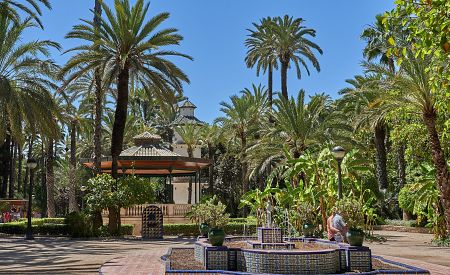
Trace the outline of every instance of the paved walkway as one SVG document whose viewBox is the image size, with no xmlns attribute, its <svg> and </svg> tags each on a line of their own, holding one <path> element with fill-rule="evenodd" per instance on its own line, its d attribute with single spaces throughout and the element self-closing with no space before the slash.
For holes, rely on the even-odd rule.
<svg viewBox="0 0 450 275">
<path fill-rule="evenodd" d="M 100 267 L 103 275 L 135 274 L 158 275 L 163 274 L 164 266 L 160 258 L 170 246 L 189 246 L 193 244 L 193 239 L 180 239 L 170 238 L 163 241 L 119 240 L 72 240 L 64 238 L 38 238 L 33 241 L 26 241 L 21 238 L 0 238 L 0 274 L 99 274 Z M 429 246 L 433 235 L 413 233 L 382 231 L 377 231 L 376 234 L 381 235 L 387 238 L 387 243 L 369 243 L 368 246 L 372 249 L 373 254 L 427 269 L 438 275 L 450 275 L 450 248 L 442 248 Z"/>
<path fill-rule="evenodd" d="M 171 246 L 183 246 L 192 244 L 193 240 L 189 239 L 180 239 L 170 238 L 163 241 L 119 240 L 72 240 L 64 238 L 38 238 L 32 241 L 26 241 L 22 238 L 0 238 L 0 274 L 99 274 L 99 269 L 105 262 L 110 261 L 108 265 L 112 265 L 118 257 L 122 258 L 131 255 L 145 254 L 149 253 L 153 255 L 155 260 L 150 262 L 140 257 L 137 261 L 129 261 L 128 263 L 133 262 L 137 263 L 139 269 L 144 266 L 138 263 L 144 263 L 146 270 L 151 270 L 161 255 Z M 141 274 L 139 273 L 120 273 L 120 270 L 126 270 L 122 268 L 117 272 L 112 272 L 107 274 Z M 151 273 L 147 272 L 144 274 L 164 274 L 162 273 Z"/>
</svg>

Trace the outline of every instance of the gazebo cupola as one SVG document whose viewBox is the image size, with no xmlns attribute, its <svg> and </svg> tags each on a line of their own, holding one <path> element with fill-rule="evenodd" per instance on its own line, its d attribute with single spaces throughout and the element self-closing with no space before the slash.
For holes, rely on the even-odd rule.
<svg viewBox="0 0 450 275">
<path fill-rule="evenodd" d="M 191 101 L 187 100 L 179 107 L 179 112 L 181 116 L 188 117 L 195 117 L 195 115 L 194 113 L 196 108 L 197 108 Z"/>
</svg>

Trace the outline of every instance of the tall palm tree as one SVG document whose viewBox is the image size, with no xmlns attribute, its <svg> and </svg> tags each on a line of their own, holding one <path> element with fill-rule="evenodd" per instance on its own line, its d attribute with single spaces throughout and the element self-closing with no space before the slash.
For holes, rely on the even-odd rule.
<svg viewBox="0 0 450 275">
<path fill-rule="evenodd" d="M 187 147 L 187 153 L 190 158 L 194 157 L 194 150 L 196 145 L 198 144 L 200 136 L 200 129 L 198 125 L 192 123 L 188 123 L 188 124 L 181 125 L 176 127 L 176 131 L 180 136 L 182 138 L 183 142 Z M 192 204 L 192 177 L 189 177 L 188 196 L 188 204 Z"/>
<path fill-rule="evenodd" d="M 81 76 L 92 69 L 100 68 L 104 71 L 106 83 L 117 83 L 117 99 L 111 150 L 113 162 L 112 169 L 113 176 L 117 178 L 117 158 L 122 149 L 123 137 L 127 112 L 130 77 L 145 88 L 155 86 L 163 90 L 169 89 L 182 90 L 182 83 L 189 81 L 186 75 L 172 62 L 164 58 L 168 56 L 179 56 L 191 59 L 189 56 L 173 51 L 160 50 L 161 47 L 169 45 L 178 45 L 182 39 L 174 28 L 164 29 L 154 33 L 156 28 L 169 17 L 169 13 L 162 13 L 147 21 L 145 19 L 150 3 L 144 4 L 144 0 L 138 0 L 132 8 L 127 0 L 115 0 L 115 14 L 105 3 L 101 2 L 102 8 L 107 18 L 100 17 L 100 32 L 95 31 L 93 21 L 84 21 L 85 24 L 74 26 L 73 30 L 67 34 L 66 38 L 74 38 L 89 41 L 93 44 L 73 48 L 71 51 L 77 51 L 76 55 L 69 60 L 62 72 L 64 74 L 75 68 L 80 68 L 69 77 L 69 81 Z"/>
<path fill-rule="evenodd" d="M 381 64 L 387 65 L 392 73 L 395 73 L 395 56 L 392 51 L 394 46 L 399 47 L 408 46 L 406 40 L 406 28 L 390 19 L 388 24 L 383 23 L 384 15 L 378 14 L 375 23 L 366 28 L 361 35 L 361 38 L 367 42 L 367 43 L 363 51 L 363 55 L 369 62 L 378 59 Z M 402 187 L 406 182 L 406 164 L 404 156 L 406 147 L 406 144 L 401 142 L 397 148 L 397 166 L 399 183 Z M 385 131 L 386 127 L 385 125 L 379 125 L 379 130 L 378 135 L 381 139 L 381 131 Z M 384 144 L 378 143 L 380 150 L 383 150 Z M 382 176 L 387 179 L 387 174 Z"/>
<path fill-rule="evenodd" d="M 245 41 L 245 45 L 248 49 L 245 59 L 248 68 L 253 68 L 256 64 L 256 72 L 258 77 L 261 70 L 265 73 L 267 70 L 268 74 L 268 99 L 270 108 L 272 108 L 273 96 L 273 69 L 278 69 L 277 55 L 274 48 L 275 42 L 275 37 L 271 27 L 274 21 L 271 17 L 260 19 L 260 24 L 253 23 L 255 30 L 247 29 L 250 33 Z"/>
<path fill-rule="evenodd" d="M 287 15 L 275 18 L 276 23 L 272 24 L 271 30 L 275 37 L 273 46 L 275 50 L 281 65 L 281 88 L 283 97 L 287 99 L 288 97 L 287 80 L 287 72 L 291 62 L 292 61 L 296 69 L 298 79 L 302 77 L 301 66 L 305 69 L 308 75 L 310 75 L 310 71 L 307 64 L 307 61 L 312 64 L 315 69 L 319 72 L 320 70 L 320 65 L 313 51 L 316 51 L 322 55 L 323 51 L 318 45 L 311 41 L 308 37 L 314 38 L 316 35 L 316 30 L 303 26 L 304 20 L 301 18 L 294 18 Z"/>
<path fill-rule="evenodd" d="M 387 161 L 387 154 L 385 141 L 386 135 L 386 127 L 385 118 L 387 114 L 387 109 L 378 108 L 372 103 L 378 100 L 383 96 L 384 91 L 383 87 L 378 84 L 380 81 L 380 75 L 367 75 L 365 76 L 357 76 L 353 79 L 346 80 L 346 82 L 352 86 L 341 90 L 340 93 L 343 97 L 340 103 L 343 111 L 352 117 L 353 125 L 357 131 L 367 126 L 374 134 L 374 142 L 376 153 L 375 162 L 376 160 L 376 171 L 378 183 L 380 189 L 386 189 L 388 186 Z M 363 66 L 371 66 L 370 63 L 363 63 Z"/>
<path fill-rule="evenodd" d="M 54 136 L 58 134 L 58 128 L 52 119 L 55 104 L 49 91 L 56 87 L 50 79 L 57 68 L 49 58 L 49 49 L 53 47 L 59 49 L 59 44 L 47 40 L 24 43 L 21 41 L 23 33 L 26 29 L 36 26 L 30 19 L 18 22 L 8 18 L 4 13 L 0 13 L 0 58 L 0 94 L 0 141 L 3 145 L 2 171 L 3 183 L 0 195 L 5 197 L 8 179 L 12 173 L 10 147 L 11 143 L 23 144 L 24 140 L 23 133 L 23 128 L 32 129 L 33 134 L 38 132 L 48 136 Z"/>
<path fill-rule="evenodd" d="M 95 99 L 94 112 L 94 150 L 94 169 L 95 173 L 100 173 L 101 169 L 101 165 L 102 147 L 101 140 L 103 108 L 103 100 L 104 94 L 102 84 L 102 77 L 101 73 L 100 68 L 96 68 L 94 72 Z M 101 26 L 100 19 L 102 11 L 101 4 L 101 0 L 95 0 L 94 11 L 94 30 L 98 32 Z M 101 213 L 96 213 L 97 219 L 101 219 Z"/>
<path fill-rule="evenodd" d="M 254 135 L 260 127 L 261 123 L 267 119 L 267 91 L 264 87 L 252 85 L 252 90 L 246 89 L 241 92 L 241 96 L 234 95 L 230 97 L 231 103 L 221 102 L 221 110 L 226 116 L 215 119 L 215 122 L 222 126 L 224 131 L 230 133 L 230 141 L 237 141 L 240 152 L 240 160 L 242 164 L 241 168 L 242 178 L 242 192 L 246 193 L 248 190 L 249 177 L 248 172 L 248 163 L 246 151 Z"/>
<path fill-rule="evenodd" d="M 20 19 L 19 13 L 15 10 L 17 9 L 25 13 L 35 21 L 42 29 L 43 27 L 42 23 L 38 17 L 42 15 L 42 11 L 39 6 L 39 2 L 49 9 L 51 9 L 51 3 L 47 0 L 25 0 L 26 4 L 20 2 L 15 0 L 0 0 L 0 10 L 3 14 L 19 23 Z M 29 6 L 25 5 L 28 4 Z"/>
<path fill-rule="evenodd" d="M 442 148 L 438 130 L 437 129 L 437 121 L 439 113 L 436 104 L 436 99 L 429 82 L 430 76 L 427 69 L 432 66 L 429 61 L 414 57 L 411 52 L 402 64 L 398 74 L 394 74 L 380 66 L 372 66 L 367 69 L 376 73 L 381 73 L 388 76 L 391 83 L 390 87 L 401 93 L 393 95 L 388 94 L 382 103 L 388 107 L 393 108 L 408 106 L 422 114 L 423 120 L 428 132 L 433 163 L 436 170 L 436 181 L 440 194 L 440 198 L 444 211 L 447 233 L 450 234 L 450 176 L 449 169 L 443 148 Z"/>
<path fill-rule="evenodd" d="M 172 28 L 155 31 L 169 16 L 168 12 L 159 14 L 149 20 L 145 20 L 150 3 L 144 4 L 144 0 L 137 0 L 132 8 L 128 0 L 114 0 L 115 13 L 105 3 L 101 2 L 102 8 L 107 18 L 100 17 L 100 31 L 96 31 L 94 22 L 86 20 L 83 24 L 75 26 L 65 37 L 81 39 L 91 43 L 70 49 L 78 53 L 70 59 L 61 73 L 64 75 L 74 69 L 78 69 L 67 78 L 70 81 L 90 71 L 100 68 L 107 84 L 115 83 L 117 87 L 117 97 L 113 131 L 111 140 L 112 174 L 114 178 L 118 177 L 118 167 L 117 163 L 118 157 L 123 148 L 123 139 L 127 113 L 130 79 L 145 88 L 156 86 L 163 92 L 169 89 L 182 90 L 182 82 L 189 82 L 188 77 L 172 62 L 165 58 L 169 56 L 177 56 L 192 59 L 188 56 L 171 50 L 161 50 L 162 47 L 179 44 L 182 39 L 177 30 Z M 117 209 L 113 209 L 109 225 L 111 231 L 119 232 L 120 216 Z"/>
<path fill-rule="evenodd" d="M 217 124 L 210 125 L 206 125 L 201 128 L 200 135 L 200 142 L 205 145 L 208 151 L 208 159 L 211 160 L 211 165 L 208 167 L 209 171 L 208 170 L 209 178 L 208 182 L 209 184 L 208 189 L 208 193 L 213 195 L 214 189 L 214 169 L 215 153 L 217 146 L 222 140 L 223 133 Z"/>
<path fill-rule="evenodd" d="M 28 28 L 35 26 L 29 19 L 19 23 L 10 20 L 6 17 L 0 15 L 0 66 L 0 140 L 3 140 L 7 134 L 11 135 L 16 141 L 22 143 L 23 138 L 22 129 L 24 123 L 39 132 L 48 136 L 57 135 L 59 130 L 54 120 L 52 111 L 56 109 L 52 96 L 49 91 L 57 88 L 50 79 L 57 68 L 51 59 L 42 59 L 39 57 L 49 58 L 49 48 L 61 49 L 58 43 L 47 40 L 22 43 L 21 39 L 24 31 Z"/>
</svg>

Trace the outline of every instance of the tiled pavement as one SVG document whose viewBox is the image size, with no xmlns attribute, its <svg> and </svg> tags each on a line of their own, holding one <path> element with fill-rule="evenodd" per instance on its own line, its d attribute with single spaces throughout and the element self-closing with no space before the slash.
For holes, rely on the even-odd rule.
<svg viewBox="0 0 450 275">
<path fill-rule="evenodd" d="M 132 253 L 128 255 L 115 258 L 105 263 L 100 269 L 100 274 L 105 275 L 126 275 L 130 274 L 137 275 L 157 275 L 164 274 L 165 269 L 162 260 L 159 258 L 167 251 L 167 247 L 163 249 L 153 249 L 147 252 L 143 253 Z"/>
<path fill-rule="evenodd" d="M 192 246 L 193 239 L 182 239 L 168 238 L 162 241 L 147 241 L 118 239 L 114 240 L 76 240 L 64 238 L 51 238 L 47 237 L 37 238 L 33 241 L 26 241 L 21 237 L 0 237 L 0 274 L 61 274 L 65 275 L 72 274 L 99 274 L 100 267 L 104 265 L 102 270 L 105 275 L 114 274 L 164 274 L 163 264 L 160 258 L 170 246 Z M 430 246 L 431 235 L 414 233 L 378 231 L 377 233 L 386 237 L 388 242 L 368 244 L 375 255 L 382 255 L 389 259 L 391 257 L 402 257 L 404 263 L 424 268 L 432 271 L 432 274 L 441 274 L 450 275 L 450 248 L 439 248 Z"/>
</svg>

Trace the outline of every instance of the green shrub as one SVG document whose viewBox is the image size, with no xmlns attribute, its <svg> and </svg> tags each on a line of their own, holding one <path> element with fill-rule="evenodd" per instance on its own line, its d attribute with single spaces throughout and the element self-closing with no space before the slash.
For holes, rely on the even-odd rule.
<svg viewBox="0 0 450 275">
<path fill-rule="evenodd" d="M 82 213 L 72 212 L 66 216 L 65 221 L 69 235 L 76 238 L 79 237 L 93 237 L 92 223 L 91 219 L 84 214 Z"/>
<path fill-rule="evenodd" d="M 134 225 L 132 224 L 122 224 L 121 227 L 121 235 L 133 235 L 133 233 Z"/>
<path fill-rule="evenodd" d="M 68 227 L 64 224 L 59 224 L 45 223 L 43 224 L 32 224 L 32 228 L 33 234 L 46 235 L 58 236 L 59 235 L 68 235 Z M 26 233 L 27 226 L 27 222 L 12 222 L 8 223 L 0 223 L 0 233 L 15 235 L 22 235 Z"/>
<path fill-rule="evenodd" d="M 406 186 L 405 186 L 399 191 L 398 198 L 399 205 L 401 209 L 410 213 L 414 213 L 414 204 L 417 198 L 417 195 L 414 189 L 413 191 L 409 185 L 408 185 Z"/>
<path fill-rule="evenodd" d="M 32 218 L 32 225 L 53 224 L 65 224 L 65 218 Z M 27 218 L 21 218 L 17 221 L 22 222 L 27 222 Z"/>
<path fill-rule="evenodd" d="M 190 223 L 192 224 L 163 224 L 164 230 L 164 235 L 176 235 L 176 236 L 180 235 L 195 236 L 199 235 L 198 228 L 197 224 Z M 244 232 L 244 224 L 245 226 L 245 230 L 247 235 L 255 234 L 256 230 L 256 224 L 251 224 L 231 222 L 226 225 L 224 229 L 225 233 L 229 235 L 242 235 Z"/>
<path fill-rule="evenodd" d="M 23 222 L 12 222 L 8 223 L 0 223 L 0 233 L 10 234 L 15 235 L 25 234 L 27 225 Z"/>
</svg>

